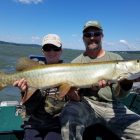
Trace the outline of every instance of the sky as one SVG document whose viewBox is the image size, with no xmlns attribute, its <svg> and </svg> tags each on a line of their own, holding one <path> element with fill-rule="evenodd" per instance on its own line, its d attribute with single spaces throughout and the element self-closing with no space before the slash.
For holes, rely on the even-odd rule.
<svg viewBox="0 0 140 140">
<path fill-rule="evenodd" d="M 41 45 L 41 41 L 44 35 L 51 33 L 59 35 L 63 43 L 63 47 L 66 48 L 84 50 L 84 44 L 82 40 L 82 30 L 85 23 L 90 20 L 98 20 L 101 24 L 103 28 L 104 33 L 103 44 L 103 48 L 109 51 L 140 51 L 140 0 L 0 0 L 0 41 L 4 41 L 18 43 L 33 44 L 37 44 Z"/>
</svg>

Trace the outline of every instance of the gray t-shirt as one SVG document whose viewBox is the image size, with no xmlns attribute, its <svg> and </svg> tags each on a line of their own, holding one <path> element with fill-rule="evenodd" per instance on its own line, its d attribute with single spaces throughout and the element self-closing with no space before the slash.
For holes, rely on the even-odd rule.
<svg viewBox="0 0 140 140">
<path fill-rule="evenodd" d="M 107 86 L 103 88 L 102 87 L 99 91 L 95 91 L 88 89 L 84 90 L 80 90 L 85 92 L 83 93 L 81 93 L 85 96 L 89 97 L 91 99 L 97 100 L 101 100 L 112 101 L 116 99 L 115 93 L 117 90 L 116 91 L 117 85 L 118 84 L 112 84 L 111 86 Z M 123 60 L 123 58 L 119 55 L 115 53 L 111 52 L 108 52 L 106 51 L 104 56 L 99 58 L 93 59 L 88 56 L 86 56 L 83 54 L 80 55 L 71 62 L 72 63 L 83 63 L 98 62 L 108 61 L 119 60 Z M 126 96 L 124 95 L 128 94 L 128 92 L 121 90 L 121 96 Z"/>
</svg>

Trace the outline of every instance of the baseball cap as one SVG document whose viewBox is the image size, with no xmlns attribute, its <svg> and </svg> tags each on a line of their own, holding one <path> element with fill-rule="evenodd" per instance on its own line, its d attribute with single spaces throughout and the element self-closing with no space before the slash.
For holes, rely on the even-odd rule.
<svg viewBox="0 0 140 140">
<path fill-rule="evenodd" d="M 103 30 L 101 24 L 97 21 L 90 21 L 86 22 L 86 23 L 83 28 L 83 30 L 84 32 L 87 28 L 92 27 L 99 28 L 97 29 Z"/>
<path fill-rule="evenodd" d="M 59 36 L 55 34 L 47 34 L 49 35 L 45 35 L 43 38 L 42 42 L 42 46 L 49 44 L 51 44 L 57 47 L 61 47 L 62 45 L 61 41 Z"/>
</svg>

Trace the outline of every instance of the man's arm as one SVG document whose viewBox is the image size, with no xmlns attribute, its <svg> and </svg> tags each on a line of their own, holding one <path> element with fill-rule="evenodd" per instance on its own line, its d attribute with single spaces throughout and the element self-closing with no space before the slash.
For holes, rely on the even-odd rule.
<svg viewBox="0 0 140 140">
<path fill-rule="evenodd" d="M 121 81 L 117 83 L 112 85 L 113 90 L 116 97 L 119 98 L 123 98 L 129 94 L 131 89 L 133 85 L 133 81 L 124 79 L 124 80 Z"/>
</svg>

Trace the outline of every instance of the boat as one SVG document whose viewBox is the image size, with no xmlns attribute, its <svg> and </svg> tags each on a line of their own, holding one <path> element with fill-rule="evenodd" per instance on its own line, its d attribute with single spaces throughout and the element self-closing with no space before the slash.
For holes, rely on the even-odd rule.
<svg viewBox="0 0 140 140">
<path fill-rule="evenodd" d="M 0 140 L 23 140 L 24 132 L 23 128 L 21 127 L 23 124 L 23 120 L 21 116 L 20 117 L 21 106 L 19 102 L 17 101 L 2 101 L 0 104 Z M 116 136 L 99 124 L 96 125 L 88 128 L 87 128 L 84 134 L 84 140 L 91 140 L 89 139 L 93 140 L 93 139 L 97 140 L 101 140 L 108 139 L 109 137 L 114 140 L 118 140 L 120 139 Z M 135 83 L 129 95 L 125 98 L 121 100 L 129 109 L 137 113 L 138 114 L 140 114 L 140 83 Z M 32 59 L 44 60 L 44 57 L 42 56 L 38 56 L 30 55 L 29 58 Z M 95 132 L 93 137 L 93 133 L 90 132 Z"/>
</svg>

